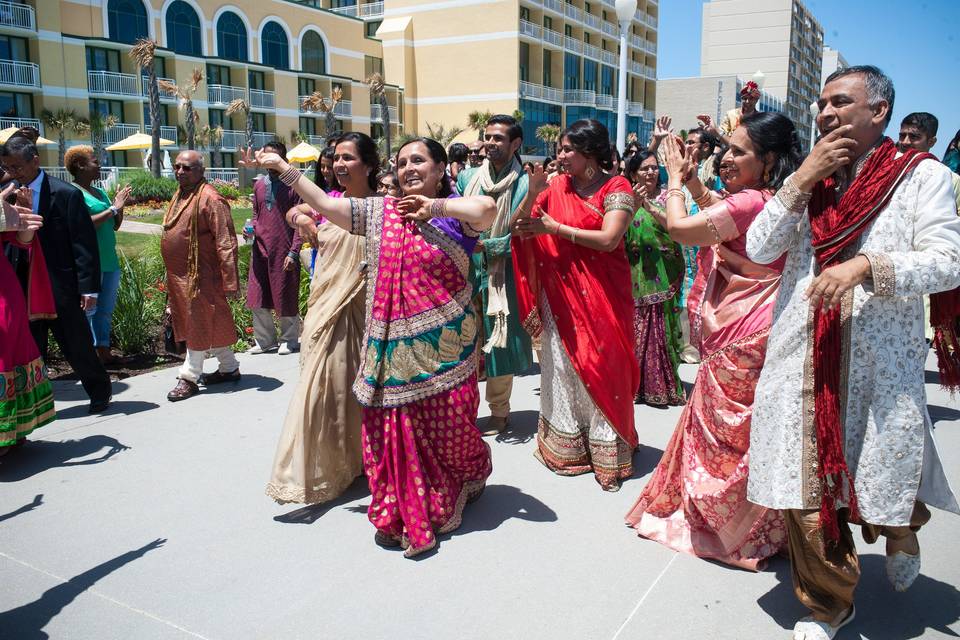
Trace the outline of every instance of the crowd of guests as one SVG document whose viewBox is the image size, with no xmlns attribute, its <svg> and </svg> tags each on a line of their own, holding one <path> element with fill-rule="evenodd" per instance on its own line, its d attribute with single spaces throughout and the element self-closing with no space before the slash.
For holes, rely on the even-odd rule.
<svg viewBox="0 0 960 640">
<path fill-rule="evenodd" d="M 540 362 L 541 396 L 535 456 L 558 476 L 592 473 L 603 490 L 616 492 L 628 477 L 644 426 L 635 424 L 635 403 L 685 406 L 662 459 L 625 519 L 640 535 L 680 551 L 755 571 L 785 548 L 791 559 L 795 594 L 811 612 L 793 630 L 796 640 L 827 640 L 852 619 L 859 566 L 849 524 L 861 525 L 866 540 L 886 539 L 888 578 L 898 591 L 909 587 L 921 570 L 917 530 L 931 518 L 927 505 L 960 513 L 937 456 L 923 388 L 928 335 L 938 355 L 943 385 L 960 387 L 960 227 L 956 137 L 942 163 L 928 152 L 936 142 L 937 118 L 917 112 L 902 120 L 898 143 L 884 136 L 894 105 L 893 83 L 877 68 L 860 65 L 828 77 L 819 102 L 820 140 L 805 157 L 792 121 L 781 114 L 756 111 L 759 89 L 751 82 L 718 128 L 706 114 L 682 139 L 661 116 L 647 146 L 632 141 L 621 158 L 600 122 L 579 119 L 562 130 L 555 159 L 522 165 L 523 129 L 511 115 L 492 116 L 478 142 L 445 149 L 431 138 L 412 138 L 385 160 L 369 135 L 353 132 L 331 137 L 311 180 L 286 161 L 286 148 L 278 142 L 245 153 L 241 165 L 267 172 L 254 184 L 248 304 L 254 312 L 254 354 L 301 352 L 301 374 L 286 415 L 266 493 L 276 501 L 314 504 L 336 499 L 361 473 L 367 477 L 376 543 L 416 557 L 460 525 L 466 505 L 480 497 L 492 468 L 491 449 L 482 438 L 509 429 L 513 378 Z M 13 445 L 54 415 L 42 361 L 49 327 L 91 396 L 91 412 L 110 402 L 101 361 L 109 358 L 110 315 L 117 289 L 115 237 L 130 192 L 121 189 L 113 201 L 92 185 L 99 168 L 91 148 L 72 148 L 66 159 L 75 187 L 42 175 L 32 141 L 17 135 L 0 152 L 11 185 L 4 192 L 3 242 L 16 249 L 13 262 L 0 260 L 0 370 L 16 401 L 0 413 L 0 445 Z M 185 360 L 169 400 L 189 399 L 206 386 L 240 379 L 229 298 L 238 291 L 237 241 L 227 204 L 203 178 L 203 156 L 185 150 L 173 165 L 179 188 L 165 216 L 162 243 L 173 341 L 185 343 Z M 301 268 L 312 272 L 307 310 L 301 324 L 298 295 Z M 679 379 L 680 362 L 701 363 L 689 395 Z M 477 422 L 481 379 L 491 416 L 481 427 Z M 218 358 L 218 370 L 203 374 L 207 356 Z"/>
</svg>

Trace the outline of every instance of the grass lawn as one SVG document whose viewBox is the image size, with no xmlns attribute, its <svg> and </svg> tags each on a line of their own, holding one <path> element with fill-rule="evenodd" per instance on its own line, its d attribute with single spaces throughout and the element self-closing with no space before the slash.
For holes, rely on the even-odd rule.
<svg viewBox="0 0 960 640">
<path fill-rule="evenodd" d="M 240 234 L 244 223 L 247 218 L 252 218 L 252 208 L 237 208 L 231 207 L 231 213 L 234 223 L 235 231 Z M 129 216 L 129 219 L 139 222 L 154 224 L 162 224 L 164 213 L 156 213 L 142 216 Z"/>
<path fill-rule="evenodd" d="M 119 231 L 116 234 L 117 246 L 118 252 L 122 251 L 129 259 L 133 259 L 137 257 L 147 249 L 153 242 L 157 242 L 157 236 Z"/>
</svg>

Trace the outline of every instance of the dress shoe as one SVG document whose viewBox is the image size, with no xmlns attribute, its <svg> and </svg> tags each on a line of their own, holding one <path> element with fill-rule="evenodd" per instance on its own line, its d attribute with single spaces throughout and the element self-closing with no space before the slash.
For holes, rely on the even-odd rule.
<svg viewBox="0 0 960 640">
<path fill-rule="evenodd" d="M 919 551 L 914 555 L 902 551 L 898 551 L 891 555 L 886 556 L 886 572 L 888 579 L 897 592 L 904 592 L 909 589 L 920 574 L 921 564 L 921 557 Z"/>
<path fill-rule="evenodd" d="M 227 382 L 237 382 L 242 378 L 238 367 L 237 369 L 231 372 L 220 372 L 219 370 L 211 373 L 202 374 L 200 382 L 206 386 L 210 386 Z"/>
<path fill-rule="evenodd" d="M 267 353 L 276 350 L 278 346 L 265 347 L 261 347 L 258 343 L 254 343 L 256 344 L 246 352 L 249 354 L 256 355 Z"/>
<path fill-rule="evenodd" d="M 497 436 L 505 430 L 509 423 L 508 417 L 503 417 L 491 416 L 488 421 L 485 429 L 482 433 L 483 436 Z"/>
<path fill-rule="evenodd" d="M 168 393 L 167 398 L 170 402 L 175 402 L 187 399 L 199 393 L 199 388 L 197 384 L 184 379 L 179 379 L 177 385 Z"/>
<path fill-rule="evenodd" d="M 89 414 L 96 414 L 104 412 L 109 406 L 113 396 L 108 397 L 108 398 L 100 400 L 91 400 L 88 411 Z"/>
<path fill-rule="evenodd" d="M 278 355 L 289 355 L 295 352 L 299 351 L 299 344 L 295 343 L 284 343 L 279 346 L 278 351 Z"/>
</svg>

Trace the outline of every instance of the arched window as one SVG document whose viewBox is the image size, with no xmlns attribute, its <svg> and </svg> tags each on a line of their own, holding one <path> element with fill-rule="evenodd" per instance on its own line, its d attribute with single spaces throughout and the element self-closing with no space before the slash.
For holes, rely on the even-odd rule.
<svg viewBox="0 0 960 640">
<path fill-rule="evenodd" d="M 247 34 L 246 28 L 240 17 L 232 12 L 224 12 L 217 21 L 217 37 L 218 55 L 223 58 L 239 61 L 248 61 Z"/>
<path fill-rule="evenodd" d="M 325 45 L 320 35 L 314 31 L 308 31 L 303 36 L 301 42 L 302 70 L 309 73 L 322 74 L 326 74 L 325 57 Z"/>
<path fill-rule="evenodd" d="M 271 21 L 264 26 L 261 37 L 262 47 L 262 63 L 279 68 L 289 68 L 289 52 L 288 39 L 286 33 L 282 27 L 276 22 Z"/>
<path fill-rule="evenodd" d="M 201 28 L 199 19 L 194 9 L 187 3 L 182 0 L 175 0 L 168 8 L 166 18 L 167 47 L 179 54 L 197 56 L 202 56 L 201 35 Z"/>
<path fill-rule="evenodd" d="M 108 0 L 108 24 L 109 36 L 111 40 L 133 45 L 136 40 L 148 37 L 148 28 L 147 13 L 141 0 Z"/>
</svg>

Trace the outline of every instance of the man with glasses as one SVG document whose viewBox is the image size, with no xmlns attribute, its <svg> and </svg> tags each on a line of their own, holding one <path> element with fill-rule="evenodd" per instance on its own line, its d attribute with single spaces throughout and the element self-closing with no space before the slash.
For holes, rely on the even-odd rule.
<svg viewBox="0 0 960 640">
<path fill-rule="evenodd" d="M 239 279 L 237 262 L 238 244 L 228 202 L 205 180 L 202 155 L 195 151 L 183 151 L 177 157 L 173 170 L 179 186 L 164 217 L 161 252 L 167 271 L 168 308 L 172 321 L 175 339 L 186 342 L 186 358 L 179 372 L 179 382 L 166 398 L 173 402 L 190 398 L 199 392 L 198 384 L 211 385 L 240 379 L 239 364 L 231 349 L 237 339 L 233 315 L 227 299 L 238 293 Z M 208 353 L 219 361 L 219 370 L 203 375 L 203 362 Z"/>
<path fill-rule="evenodd" d="M 467 145 L 469 150 L 467 160 L 468 158 L 468 164 L 470 168 L 476 168 L 482 166 L 485 155 L 484 142 L 477 140 L 479 141 L 472 142 Z"/>
</svg>

